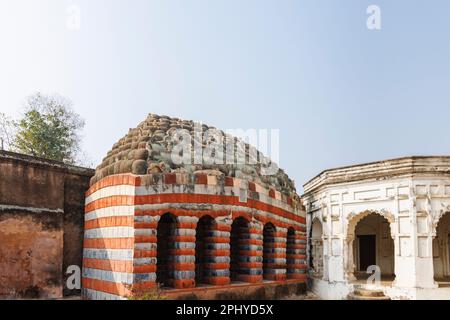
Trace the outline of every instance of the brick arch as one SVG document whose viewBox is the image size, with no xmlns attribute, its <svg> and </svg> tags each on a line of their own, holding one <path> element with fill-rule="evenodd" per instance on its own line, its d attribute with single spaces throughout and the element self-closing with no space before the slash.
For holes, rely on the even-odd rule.
<svg viewBox="0 0 450 320">
<path fill-rule="evenodd" d="M 231 217 L 233 221 L 233 223 L 236 219 L 240 218 L 243 218 L 249 222 L 252 220 L 253 215 L 251 213 L 243 211 L 234 211 L 231 213 Z"/>
</svg>

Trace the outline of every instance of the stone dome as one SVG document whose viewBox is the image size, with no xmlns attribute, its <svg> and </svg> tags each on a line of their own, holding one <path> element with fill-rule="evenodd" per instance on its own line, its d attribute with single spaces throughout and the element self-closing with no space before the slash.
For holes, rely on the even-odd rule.
<svg viewBox="0 0 450 320">
<path fill-rule="evenodd" d="M 186 129 L 194 141 L 194 126 L 200 127 L 203 133 L 210 129 L 217 130 L 222 136 L 226 136 L 242 143 L 245 147 L 246 163 L 253 152 L 249 151 L 251 147 L 238 138 L 232 137 L 213 127 L 187 120 L 153 114 L 149 114 L 147 118 L 134 129 L 130 129 L 128 133 L 115 144 L 102 161 L 91 180 L 91 185 L 105 177 L 116 174 L 130 173 L 138 175 L 181 172 L 194 173 L 206 173 L 210 175 L 221 175 L 239 178 L 257 183 L 266 188 L 271 187 L 287 195 L 298 198 L 294 183 L 283 170 L 276 167 L 275 174 L 267 175 L 261 173 L 261 160 L 264 156 L 261 152 L 256 151 L 258 161 L 254 164 L 200 164 L 175 164 L 171 157 L 174 145 L 174 136 L 179 129 Z M 205 141 L 199 141 L 200 145 L 204 151 L 206 146 Z"/>
</svg>

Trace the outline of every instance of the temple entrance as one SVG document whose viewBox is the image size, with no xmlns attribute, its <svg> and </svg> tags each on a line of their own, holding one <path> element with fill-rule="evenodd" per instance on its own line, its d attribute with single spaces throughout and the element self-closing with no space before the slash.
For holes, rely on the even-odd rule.
<svg viewBox="0 0 450 320">
<path fill-rule="evenodd" d="M 173 214 L 167 213 L 162 215 L 157 228 L 157 262 L 156 283 L 163 287 L 171 287 L 175 276 L 174 263 L 175 256 L 174 252 L 177 248 L 174 247 L 175 243 L 171 241 L 171 237 L 175 236 L 177 219 Z"/>
<path fill-rule="evenodd" d="M 446 285 L 450 285 L 450 213 L 446 213 L 440 219 L 436 229 L 436 235 L 433 241 L 433 255 L 434 277 L 441 287 L 444 282 Z"/>
<path fill-rule="evenodd" d="M 395 272 L 394 265 L 395 261 L 394 252 L 394 241 L 391 236 L 390 223 L 387 219 L 379 214 L 372 212 L 364 212 L 352 220 L 349 226 L 349 239 L 353 239 L 350 243 L 348 261 L 349 265 L 350 279 L 352 274 L 358 279 L 365 280 L 373 274 L 373 269 L 371 274 L 367 273 L 369 266 L 376 266 L 380 268 L 382 280 L 391 281 L 395 278 Z"/>
<path fill-rule="evenodd" d="M 367 270 L 370 265 L 376 265 L 376 235 L 358 235 L 359 249 L 359 260 L 360 267 L 359 265 L 359 270 Z"/>
<path fill-rule="evenodd" d="M 208 257 L 206 254 L 208 247 L 207 247 L 213 237 L 213 232 L 212 228 L 214 220 L 211 216 L 204 216 L 197 222 L 196 235 L 195 258 L 195 275 L 196 285 L 208 284 L 209 274 L 208 275 L 209 270 L 208 265 L 212 261 L 208 261 Z"/>
</svg>

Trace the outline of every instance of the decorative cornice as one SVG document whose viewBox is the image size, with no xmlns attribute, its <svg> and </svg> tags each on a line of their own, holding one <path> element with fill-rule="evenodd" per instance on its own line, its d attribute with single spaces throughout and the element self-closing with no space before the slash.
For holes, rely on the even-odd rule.
<svg viewBox="0 0 450 320">
<path fill-rule="evenodd" d="M 326 170 L 321 173 L 309 181 L 304 185 L 305 195 L 309 194 L 317 189 L 327 185 L 366 180 L 379 180 L 397 177 L 408 176 L 417 174 L 446 176 L 450 178 L 450 156 L 414 156 L 381 161 L 355 165 Z"/>
</svg>

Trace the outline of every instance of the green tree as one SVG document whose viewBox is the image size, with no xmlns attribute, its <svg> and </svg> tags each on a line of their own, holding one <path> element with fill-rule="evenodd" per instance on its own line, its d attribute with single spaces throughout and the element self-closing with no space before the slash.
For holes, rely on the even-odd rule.
<svg viewBox="0 0 450 320">
<path fill-rule="evenodd" d="M 67 99 L 59 95 L 43 95 L 39 92 L 28 97 L 26 101 L 26 105 L 24 114 L 16 123 L 16 132 L 13 144 L 16 151 L 31 155 L 65 162 L 71 164 L 76 163 L 80 150 L 80 139 L 79 132 L 84 126 L 84 121 L 72 109 L 72 103 Z"/>
</svg>

